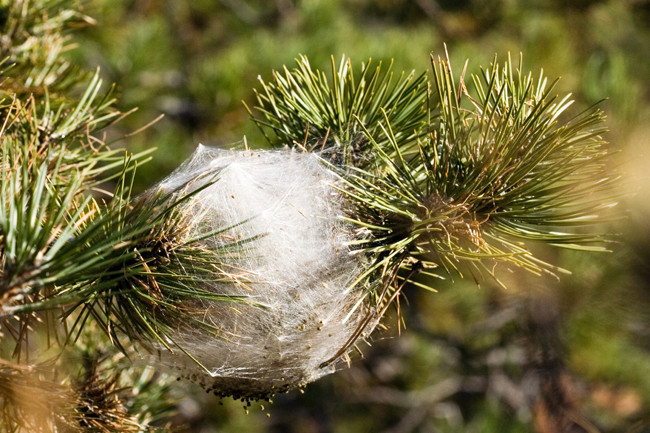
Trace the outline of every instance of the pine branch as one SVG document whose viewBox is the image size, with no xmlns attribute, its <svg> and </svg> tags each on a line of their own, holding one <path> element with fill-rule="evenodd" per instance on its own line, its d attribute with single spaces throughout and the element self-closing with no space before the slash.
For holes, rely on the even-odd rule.
<svg viewBox="0 0 650 433">
<path fill-rule="evenodd" d="M 0 8 L 0 27 L 3 37 L 0 43 L 0 68 L 2 72 L 0 83 L 0 95 L 14 96 L 25 99 L 32 95 L 40 98 L 47 95 L 59 102 L 70 98 L 70 91 L 78 83 L 84 80 L 86 73 L 82 71 L 62 54 L 74 47 L 66 33 L 68 29 L 96 24 L 93 19 L 75 10 L 79 3 L 73 0 L 17 0 L 8 2 Z"/>
<path fill-rule="evenodd" d="M 90 135 L 93 131 L 107 126 L 121 114 L 111 107 L 113 102 L 108 95 L 98 99 L 101 81 L 95 74 L 78 104 L 72 107 L 61 105 L 57 111 L 51 110 L 47 98 L 43 105 L 36 104 L 34 97 L 25 102 L 15 98 L 6 111 L 0 137 L 2 147 L 0 163 L 3 169 L 0 178 L 0 253 L 3 265 L 0 277 L 0 290 L 4 304 L 10 299 L 32 293 L 40 286 L 47 284 L 45 279 L 35 286 L 34 279 L 41 262 L 56 254 L 74 233 L 82 222 L 89 217 L 90 197 L 84 197 L 85 192 L 115 176 L 114 172 L 124 164 L 124 155 L 112 150 Z M 131 162 L 124 171 L 131 171 L 135 165 Z M 141 159 L 148 151 L 134 157 Z"/>
<path fill-rule="evenodd" d="M 64 308 L 62 318 L 74 318 L 73 324 L 68 330 L 66 340 L 75 341 L 89 317 L 95 319 L 110 340 L 123 349 L 119 342 L 122 335 L 149 346 L 155 341 L 172 351 L 174 331 L 180 328 L 194 327 L 220 337 L 220 328 L 202 320 L 201 301 L 255 304 L 245 297 L 214 293 L 203 288 L 207 284 L 234 284 L 232 277 L 222 272 L 221 256 L 239 253 L 241 246 L 255 239 L 245 239 L 209 248 L 199 245 L 200 239 L 217 235 L 228 228 L 204 230 L 187 217 L 187 209 L 195 204 L 193 197 L 216 180 L 210 181 L 188 193 L 193 182 L 180 190 L 164 194 L 160 192 L 131 201 L 126 181 L 127 163 L 112 201 L 107 207 L 101 206 L 87 198 L 75 213 L 41 251 L 38 262 L 16 281 L 5 274 L 5 280 L 14 284 L 7 289 L 2 314 L 8 316 Z M 16 229 L 15 233 L 30 232 Z"/>
<path fill-rule="evenodd" d="M 52 362 L 28 366 L 4 362 L 0 362 L 0 430 L 10 432 L 139 432 L 154 430 L 146 425 L 165 415 L 174 403 L 170 398 L 168 385 L 154 383 L 151 370 L 144 370 L 135 377 L 130 368 L 112 361 L 109 357 L 85 356 L 82 365 L 83 376 L 78 380 L 67 377 L 61 378 L 61 372 L 55 370 Z M 159 401 L 151 400 L 145 395 L 147 391 L 157 396 Z M 152 408 L 162 404 L 166 405 L 152 413 Z M 125 382 L 133 384 L 124 387 Z"/>
<path fill-rule="evenodd" d="M 343 189 L 356 206 L 350 218 L 369 234 L 355 247 L 375 255 L 373 267 L 389 282 L 397 269 L 417 262 L 419 267 L 442 267 L 449 273 L 462 273 L 462 265 L 475 279 L 485 274 L 494 277 L 493 268 L 496 262 L 509 262 L 535 273 L 563 271 L 535 257 L 522 241 L 539 241 L 560 247 L 604 252 L 605 236 L 580 230 L 607 221 L 602 215 L 615 204 L 615 178 L 604 173 L 607 154 L 600 136 L 604 131 L 602 113 L 594 107 L 566 121 L 559 120 L 572 102 L 566 97 L 560 100 L 551 96 L 552 88 L 543 76 L 536 80 L 523 72 L 521 62 L 515 73 L 509 59 L 502 68 L 495 62 L 478 76 L 472 76 L 475 90 L 470 93 L 462 77 L 457 87 L 448 60 L 439 60 L 433 64 L 438 103 L 429 134 L 418 136 L 418 154 L 409 158 L 404 153 L 387 116 L 380 125 L 382 138 L 393 146 L 393 155 L 386 153 L 370 130 L 365 130 L 384 168 L 380 175 L 357 169 L 341 175 L 348 188 Z"/>
<path fill-rule="evenodd" d="M 0 130 L 2 175 L 0 181 L 0 315 L 8 328 L 13 326 L 12 317 L 18 317 L 17 332 L 12 333 L 15 345 L 14 358 L 21 359 L 22 348 L 27 348 L 33 324 L 45 319 L 50 324 L 53 312 L 61 312 L 58 321 L 65 323 L 64 336 L 56 325 L 47 329 L 63 347 L 76 342 L 90 318 L 121 351 L 127 352 L 121 342 L 123 335 L 148 347 L 186 350 L 174 342 L 173 334 L 179 329 L 192 328 L 223 338 L 219 326 L 203 321 L 205 302 L 252 303 L 246 297 L 212 293 L 204 287 L 209 284 L 233 284 L 233 278 L 221 270 L 220 259 L 223 255 L 238 254 L 241 246 L 255 239 L 246 239 L 208 248 L 199 243 L 203 238 L 215 236 L 231 227 L 204 229 L 188 218 L 187 208 L 196 205 L 194 196 L 217 178 L 190 192 L 194 180 L 178 191 L 160 192 L 131 200 L 130 193 L 136 162 L 142 162 L 148 151 L 132 156 L 111 149 L 94 134 L 124 116 L 112 107 L 111 89 L 102 96 L 102 82 L 97 71 L 78 100 L 61 100 L 53 107 L 46 82 L 39 104 L 35 95 L 23 101 L 18 93 L 12 93 L 13 102 L 4 109 L 4 127 Z M 109 203 L 96 201 L 89 193 L 108 180 L 119 180 Z M 48 21 L 44 8 L 22 17 L 26 20 L 35 19 L 34 14 Z M 17 38 L 30 29 L 22 28 L 11 33 Z M 60 32 L 63 21 L 51 25 Z M 23 14 L 32 11 L 23 3 Z M 70 69 L 61 75 L 71 75 Z M 217 173 L 203 173 L 214 177 Z"/>
<path fill-rule="evenodd" d="M 416 76 L 414 70 L 408 74 L 402 72 L 395 81 L 392 70 L 392 61 L 387 70 L 382 72 L 382 63 L 373 69 L 370 60 L 362 65 L 359 78 L 355 78 L 351 61 L 343 57 L 337 69 L 332 56 L 331 86 L 325 73 L 319 70 L 313 71 L 306 56 L 301 56 L 296 62 L 298 67 L 290 71 L 285 67 L 283 75 L 274 71 L 274 82 L 266 83 L 260 79 L 264 91 L 257 93 L 257 104 L 254 108 L 264 116 L 264 120 L 257 118 L 247 106 L 251 118 L 260 128 L 271 145 L 275 147 L 295 147 L 305 150 L 324 152 L 329 160 L 339 166 L 355 166 L 366 167 L 372 164 L 375 156 L 363 131 L 363 126 L 375 135 L 385 112 L 392 125 L 394 133 L 403 147 L 414 143 L 415 132 L 423 127 L 427 119 L 427 84 L 426 73 Z M 387 140 L 378 137 L 378 144 L 384 149 L 389 148 Z"/>
<path fill-rule="evenodd" d="M 3 358 L 17 361 L 0 363 L 1 388 L 0 428 L 11 431 L 143 431 L 173 404 L 166 397 L 152 405 L 145 397 L 122 400 L 123 390 L 117 388 L 123 367 L 108 374 L 99 371 L 96 362 L 81 366 L 66 377 L 57 356 L 43 365 L 39 360 L 55 351 L 68 352 L 73 345 L 87 347 L 88 338 L 78 343 L 80 335 L 92 328 L 103 330 L 108 337 L 100 346 L 111 349 L 111 341 L 128 356 L 134 354 L 122 344 L 125 337 L 150 343 L 172 328 L 185 324 L 215 331 L 197 318 L 192 305 L 182 305 L 181 300 L 219 297 L 179 278 L 170 278 L 172 268 L 194 265 L 209 254 L 185 245 L 165 243 L 163 228 L 171 233 L 170 215 L 184 202 L 170 203 L 180 196 L 156 197 L 136 205 L 129 203 L 130 186 L 126 182 L 150 151 L 130 156 L 123 151 L 112 150 L 97 134 L 126 115 L 113 108 L 112 88 L 104 92 L 98 70 L 93 75 L 80 70 L 61 54 L 73 47 L 65 31 L 71 27 L 94 24 L 91 19 L 72 9 L 78 1 L 20 0 L 0 6 L 0 27 L 4 30 L 0 48 L 0 142 L 0 319 L 2 323 Z M 149 370 L 140 371 L 136 388 L 163 397 Z M 175 248 L 165 257 L 174 257 L 177 251 L 191 256 L 173 263 L 156 264 L 161 245 Z M 108 203 L 96 200 L 93 194 L 106 194 L 99 186 L 117 179 L 119 188 Z M 42 334 L 47 339 L 46 348 L 36 343 Z M 163 205 L 163 209 L 143 211 L 148 206 Z M 171 291 L 176 297 L 162 298 Z M 74 377 L 81 372 L 83 380 Z"/>
</svg>

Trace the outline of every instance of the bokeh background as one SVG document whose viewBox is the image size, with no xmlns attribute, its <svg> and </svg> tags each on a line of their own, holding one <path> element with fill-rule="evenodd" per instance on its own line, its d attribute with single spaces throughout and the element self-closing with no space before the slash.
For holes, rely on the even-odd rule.
<svg viewBox="0 0 650 433">
<path fill-rule="evenodd" d="M 176 382 L 180 401 L 173 423 L 180 431 L 195 432 L 543 432 L 650 432 L 650 157 L 650 0 L 88 0 L 83 9 L 99 23 L 74 33 L 79 48 L 69 54 L 87 69 L 99 66 L 107 83 L 116 83 L 120 109 L 140 108 L 110 131 L 116 138 L 137 129 L 164 113 L 165 117 L 145 131 L 120 143 L 133 152 L 157 146 L 153 161 L 139 168 L 137 187 L 141 192 L 171 172 L 201 143 L 229 148 L 245 137 L 250 147 L 264 147 L 264 140 L 240 101 L 253 105 L 258 76 L 271 80 L 272 71 L 291 66 L 298 54 L 306 54 L 314 67 L 329 71 L 331 57 L 349 56 L 357 67 L 371 57 L 373 62 L 394 60 L 394 71 L 428 70 L 430 54 L 443 55 L 445 43 L 458 73 L 467 58 L 470 72 L 498 57 L 523 53 L 525 68 L 537 74 L 542 67 L 548 77 L 560 77 L 557 93 L 574 93 L 576 112 L 599 101 L 608 118 L 612 176 L 620 176 L 621 203 L 617 219 L 603 224 L 603 230 L 617 234 L 610 254 L 540 251 L 549 260 L 574 272 L 558 281 L 514 272 L 506 275 L 508 290 L 471 281 L 440 281 L 437 294 L 408 287 L 401 302 L 403 323 L 399 325 L 394 311 L 385 321 L 386 330 L 377 331 L 350 367 L 298 391 L 276 397 L 272 403 L 254 404 L 246 412 L 239 401 L 215 399 L 186 381 Z"/>
</svg>

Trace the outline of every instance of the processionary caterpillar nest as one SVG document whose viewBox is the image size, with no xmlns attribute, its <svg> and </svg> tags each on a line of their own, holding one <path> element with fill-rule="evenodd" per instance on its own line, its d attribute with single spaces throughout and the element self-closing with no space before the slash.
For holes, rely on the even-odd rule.
<svg viewBox="0 0 650 433">
<path fill-rule="evenodd" d="M 181 351 L 159 350 L 154 361 L 176 371 L 218 395 L 248 398 L 261 398 L 308 383 L 334 371 L 338 362 L 360 335 L 369 333 L 376 324 L 372 309 L 364 302 L 367 292 L 354 282 L 365 269 L 364 256 L 352 252 L 348 244 L 360 235 L 356 227 L 341 218 L 345 210 L 345 199 L 336 188 L 338 179 L 315 155 L 288 151 L 226 151 L 200 146 L 195 153 L 168 178 L 155 188 L 160 191 L 194 190 L 206 185 L 210 178 L 218 179 L 194 196 L 184 212 L 187 236 L 219 228 L 229 228 L 219 234 L 200 241 L 207 249 L 236 240 L 245 240 L 236 253 L 226 255 L 214 267 L 227 276 L 228 283 L 215 283 L 207 288 L 216 293 L 249 296 L 252 301 L 263 306 L 197 301 L 206 321 L 215 325 L 221 330 L 218 336 L 180 326 L 174 338 L 176 343 L 202 364 L 203 368 Z"/>
</svg>

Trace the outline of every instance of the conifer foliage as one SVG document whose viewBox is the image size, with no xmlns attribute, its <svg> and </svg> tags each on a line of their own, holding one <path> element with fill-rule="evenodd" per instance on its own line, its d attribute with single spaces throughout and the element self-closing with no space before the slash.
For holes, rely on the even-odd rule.
<svg viewBox="0 0 650 433">
<path fill-rule="evenodd" d="M 144 155 L 127 155 L 122 151 L 112 149 L 101 140 L 101 131 L 125 115 L 114 108 L 112 89 L 104 89 L 98 72 L 88 73 L 71 64 L 62 54 L 71 47 L 68 32 L 71 27 L 92 24 L 93 20 L 74 9 L 75 2 L 21 0 L 2 4 L 0 11 L 2 31 L 0 159 L 0 317 L 2 323 L 2 385 L 0 389 L 1 428 L 5 431 L 141 431 L 153 416 L 134 396 L 154 378 L 154 372 L 144 372 L 129 391 L 119 391 L 122 378 L 134 374 L 110 346 L 99 342 L 94 336 L 103 329 L 110 338 L 114 334 L 111 290 L 115 290 L 119 282 L 130 277 L 126 265 L 134 261 L 143 267 L 145 262 L 133 251 L 132 242 L 143 243 L 144 235 L 154 224 L 125 226 L 127 178 Z M 106 194 L 101 185 L 117 180 L 116 194 Z M 67 357 L 76 368 L 66 371 L 61 361 Z M 128 327 L 128 321 L 119 320 L 118 328 Z"/>
<path fill-rule="evenodd" d="M 589 230 L 614 203 L 614 178 L 604 175 L 607 153 L 601 138 L 603 117 L 597 107 L 569 117 L 570 98 L 553 95 L 554 83 L 524 71 L 522 62 L 493 63 L 466 82 L 464 72 L 456 77 L 447 58 L 432 59 L 433 74 L 400 73 L 364 62 L 357 73 L 350 58 L 332 64 L 332 76 L 312 69 L 306 57 L 299 57 L 296 69 L 275 73 L 272 82 L 263 82 L 254 107 L 247 109 L 277 154 L 311 153 L 308 166 L 318 159 L 316 175 L 328 180 L 320 207 L 336 196 L 338 220 L 326 222 L 345 234 L 345 245 L 336 244 L 334 261 L 355 276 L 341 283 L 339 276 L 311 273 L 308 281 L 277 283 L 274 287 L 294 286 L 290 305 L 303 302 L 301 288 L 340 285 L 345 297 L 340 329 L 354 330 L 308 367 L 317 373 L 292 372 L 293 384 L 281 377 L 229 376 L 226 381 L 212 383 L 204 379 L 220 373 L 190 351 L 218 337 L 222 353 L 231 345 L 241 352 L 237 325 L 266 315 L 264 332 L 284 332 L 280 322 L 290 311 L 273 312 L 274 300 L 255 296 L 254 271 L 236 268 L 240 256 L 267 264 L 262 240 L 272 231 L 237 237 L 234 232 L 261 217 L 254 212 L 235 222 L 210 217 L 217 225 L 197 223 L 191 212 L 220 212 L 220 207 L 202 207 L 210 188 L 226 177 L 227 170 L 208 164 L 171 188 L 153 187 L 140 197 L 132 197 L 131 186 L 137 165 L 147 161 L 148 152 L 130 156 L 102 140 L 104 130 L 127 114 L 117 110 L 97 71 L 89 74 L 67 61 L 64 52 L 70 48 L 68 29 L 95 22 L 75 9 L 73 1 L 19 0 L 0 6 L 0 124 L 0 383 L 0 426 L 7 431 L 143 431 L 172 407 L 169 383 L 156 371 L 128 363 L 143 353 L 171 352 L 196 366 L 187 377 L 220 395 L 254 398 L 302 385 L 330 371 L 360 339 L 367 337 L 408 282 L 435 291 L 431 279 L 467 274 L 479 281 L 486 275 L 498 280 L 494 268 L 500 261 L 536 273 L 561 271 L 532 254 L 529 242 L 542 242 L 564 248 L 600 251 L 606 238 Z M 315 309 L 290 325 L 301 331 L 313 321 L 315 341 L 327 341 L 317 333 L 328 326 Z M 312 344 L 293 354 L 260 363 L 290 363 Z M 76 360 L 74 370 L 63 366 L 68 359 Z M 186 344 L 195 333 L 200 344 Z"/>
<path fill-rule="evenodd" d="M 305 57 L 297 59 L 298 67 L 284 76 L 274 73 L 275 83 L 263 83 L 264 93 L 258 96 L 260 118 L 252 118 L 261 128 L 276 133 L 268 139 L 271 144 L 318 152 L 339 173 L 352 209 L 346 217 L 366 233 L 364 239 L 355 243 L 358 249 L 372 255 L 373 263 L 363 275 L 375 289 L 370 292 L 377 305 L 385 308 L 396 296 L 407 277 L 421 272 L 435 278 L 466 274 L 480 282 L 486 275 L 501 284 L 494 272 L 494 265 L 503 261 L 536 273 L 568 272 L 536 258 L 523 241 L 542 242 L 559 247 L 592 251 L 605 251 L 606 237 L 584 229 L 603 222 L 605 210 L 615 205 L 615 176 L 604 174 L 607 153 L 601 135 L 605 130 L 601 111 L 595 106 L 571 118 L 566 112 L 573 102 L 568 94 L 562 99 L 552 93 L 557 80 L 550 83 L 546 77 L 525 72 L 522 59 L 515 65 L 509 57 L 502 67 L 495 58 L 490 67 L 471 76 L 471 85 L 465 79 L 467 64 L 459 78 L 455 77 L 448 58 L 432 58 L 433 79 L 429 84 L 422 75 L 412 83 L 413 72 L 390 88 L 390 73 L 379 79 L 379 68 L 367 79 L 368 65 L 362 65 L 361 79 L 355 81 L 349 61 L 344 58 L 338 70 L 332 69 L 332 89 L 321 71 L 312 71 Z M 361 158 L 331 158 L 338 153 L 365 155 Z M 410 281 L 432 291 L 432 285 Z"/>
</svg>

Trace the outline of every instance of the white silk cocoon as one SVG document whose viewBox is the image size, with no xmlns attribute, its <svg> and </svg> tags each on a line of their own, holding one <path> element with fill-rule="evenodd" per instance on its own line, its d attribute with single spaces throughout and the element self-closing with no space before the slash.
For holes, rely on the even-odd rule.
<svg viewBox="0 0 650 433">
<path fill-rule="evenodd" d="M 198 383 L 215 394 L 249 398 L 260 398 L 304 384 L 334 371 L 337 362 L 357 338 L 370 332 L 376 323 L 364 301 L 365 288 L 352 285 L 364 269 L 363 256 L 353 254 L 347 244 L 356 239 L 355 227 L 343 220 L 345 200 L 336 187 L 337 177 L 324 166 L 316 155 L 284 151 L 227 151 L 199 146 L 194 155 L 157 187 L 165 191 L 173 191 L 186 187 L 191 191 L 205 184 L 212 174 L 217 174 L 218 180 L 197 194 L 187 208 L 188 236 L 210 229 L 233 227 L 201 242 L 207 247 L 258 237 L 242 244 L 242 250 L 225 257 L 214 267 L 227 276 L 228 282 L 209 285 L 208 289 L 218 293 L 244 295 L 265 307 L 217 302 L 199 304 L 205 312 L 204 320 L 222 329 L 218 336 L 180 328 L 174 340 L 204 366 L 207 372 L 182 352 L 159 350 L 155 361 Z"/>
</svg>

